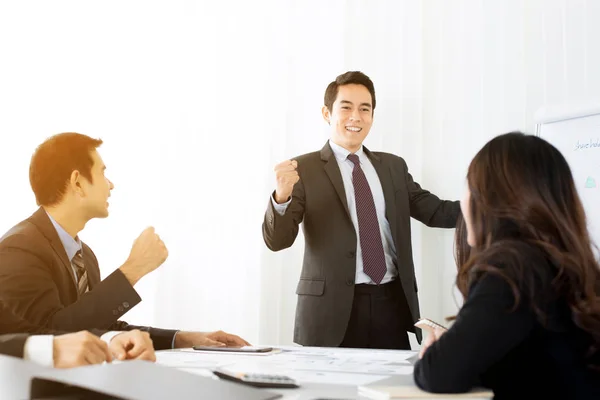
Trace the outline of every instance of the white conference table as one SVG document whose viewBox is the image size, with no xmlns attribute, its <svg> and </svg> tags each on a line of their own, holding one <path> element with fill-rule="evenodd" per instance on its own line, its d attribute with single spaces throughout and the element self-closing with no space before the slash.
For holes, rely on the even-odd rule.
<svg viewBox="0 0 600 400">
<path fill-rule="evenodd" d="M 358 392 L 358 386 L 378 381 L 393 375 L 412 374 L 413 367 L 408 359 L 416 355 L 415 351 L 355 349 L 291 346 L 272 346 L 281 351 L 271 354 L 249 354 L 196 351 L 189 349 L 157 351 L 157 363 L 204 376 L 212 376 L 212 370 L 218 367 L 240 372 L 280 374 L 289 376 L 299 382 L 300 388 L 294 389 L 267 389 L 270 391 L 282 394 L 282 400 L 347 400 L 363 399 Z"/>
</svg>

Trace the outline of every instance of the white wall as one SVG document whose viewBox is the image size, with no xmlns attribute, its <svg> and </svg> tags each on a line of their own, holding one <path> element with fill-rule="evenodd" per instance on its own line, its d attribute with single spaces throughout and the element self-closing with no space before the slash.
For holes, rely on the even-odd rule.
<svg viewBox="0 0 600 400">
<path fill-rule="evenodd" d="M 456 1 L 428 0 L 423 3 L 423 129 L 421 133 L 423 165 L 422 184 L 436 193 L 449 198 L 459 198 L 462 194 L 468 162 L 485 142 L 495 135 L 514 130 L 523 130 L 534 134 L 534 114 L 541 106 L 591 102 L 600 100 L 600 14 L 600 0 L 505 0 L 501 1 L 471 0 Z M 450 288 L 456 276 L 453 259 L 447 256 L 452 247 L 452 233 L 426 229 L 423 233 L 421 303 L 426 313 L 440 319 L 456 312 L 456 307 Z"/>
</svg>

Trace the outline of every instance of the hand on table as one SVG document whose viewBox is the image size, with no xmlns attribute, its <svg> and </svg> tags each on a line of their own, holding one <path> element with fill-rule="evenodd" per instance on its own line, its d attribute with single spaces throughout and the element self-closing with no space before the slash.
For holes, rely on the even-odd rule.
<svg viewBox="0 0 600 400">
<path fill-rule="evenodd" d="M 156 357 L 152 341 L 148 332 L 137 330 L 133 330 L 129 331 L 126 331 L 113 337 L 109 345 L 109 349 L 116 360 L 131 360 L 135 359 L 139 360 L 156 361 Z"/>
<path fill-rule="evenodd" d="M 175 348 L 187 348 L 195 346 L 234 347 L 250 346 L 250 344 L 245 340 L 236 335 L 230 334 L 222 331 L 208 332 L 190 332 L 182 331 L 177 333 L 175 340 Z"/>
</svg>

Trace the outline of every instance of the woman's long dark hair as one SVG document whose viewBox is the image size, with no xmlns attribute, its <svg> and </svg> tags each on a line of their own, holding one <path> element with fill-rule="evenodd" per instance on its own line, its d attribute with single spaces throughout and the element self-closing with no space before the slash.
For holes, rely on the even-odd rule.
<svg viewBox="0 0 600 400">
<path fill-rule="evenodd" d="M 507 281 L 515 296 L 515 308 L 524 296 L 533 300 L 545 295 L 542 291 L 550 289 L 553 295 L 565 300 L 570 310 L 574 324 L 591 336 L 591 343 L 588 356 L 593 357 L 600 348 L 600 267 L 593 250 L 594 246 L 589 235 L 584 210 L 576 189 L 570 167 L 561 153 L 548 142 L 538 137 L 517 132 L 511 132 L 492 139 L 477 154 L 469 166 L 467 177 L 470 193 L 470 221 L 474 243 L 467 257 L 456 257 L 459 264 L 457 287 L 466 298 L 470 286 L 479 273 L 485 271 L 499 275 Z M 540 287 L 539 279 L 543 272 L 535 269 L 539 265 L 527 262 L 518 246 L 525 244 L 548 260 L 548 269 L 552 268 L 550 287 Z M 511 260 L 509 270 L 488 263 L 497 254 L 508 254 Z M 540 320 L 544 320 L 544 312 L 533 304 L 533 308 Z"/>
<path fill-rule="evenodd" d="M 468 234 L 465 221 L 462 214 L 459 214 L 457 221 L 455 232 L 454 251 L 454 256 L 457 267 L 464 265 L 468 260 L 470 256 L 471 251 L 470 247 L 468 243 Z"/>
</svg>

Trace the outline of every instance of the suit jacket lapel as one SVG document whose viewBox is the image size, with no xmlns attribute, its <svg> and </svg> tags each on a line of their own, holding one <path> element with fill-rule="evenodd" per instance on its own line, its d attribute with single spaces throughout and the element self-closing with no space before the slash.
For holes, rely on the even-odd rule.
<svg viewBox="0 0 600 400">
<path fill-rule="evenodd" d="M 350 218 L 346 195 L 342 178 L 337 161 L 330 146 L 328 142 L 327 142 L 321 151 L 321 159 L 325 162 L 324 169 L 334 187 L 337 194 L 339 198 L 342 203 L 348 217 Z"/>
<path fill-rule="evenodd" d="M 56 231 L 44 209 L 41 206 L 29 219 L 42 233 L 48 240 L 51 246 L 62 262 L 64 267 L 69 275 L 71 276 L 74 284 L 76 280 L 70 260 L 69 260 L 64 247 Z"/>
<path fill-rule="evenodd" d="M 389 167 L 383 163 L 380 157 L 370 151 L 365 147 L 363 147 L 365 153 L 369 158 L 379 177 L 381 185 L 383 190 L 385 202 L 385 215 L 391 229 L 392 236 L 394 243 L 397 243 L 396 221 L 395 190 Z"/>
</svg>

